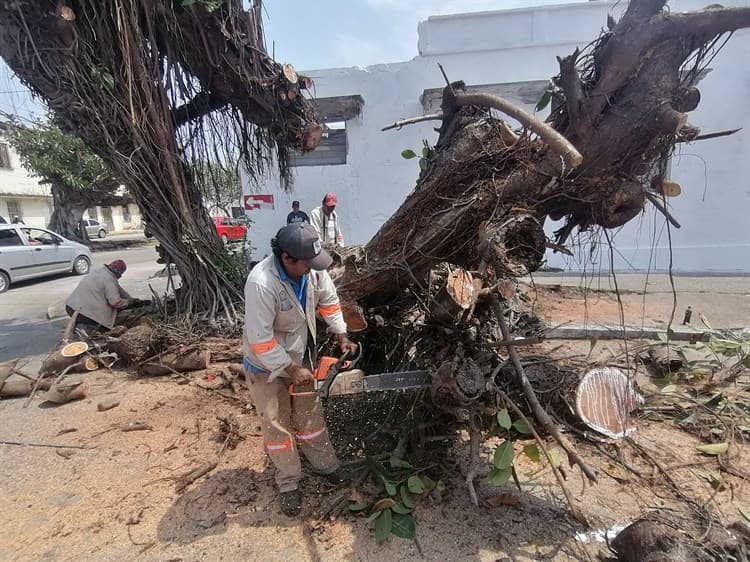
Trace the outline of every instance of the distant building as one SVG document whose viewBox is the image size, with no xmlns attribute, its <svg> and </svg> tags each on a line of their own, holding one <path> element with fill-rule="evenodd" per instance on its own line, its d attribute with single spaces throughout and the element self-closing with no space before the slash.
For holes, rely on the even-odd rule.
<svg viewBox="0 0 750 562">
<path fill-rule="evenodd" d="M 420 153 L 424 141 L 436 143 L 435 121 L 412 125 L 397 131 L 380 132 L 382 127 L 399 119 L 434 113 L 438 109 L 444 81 L 437 65 L 441 62 L 451 80 L 463 80 L 470 88 L 504 96 L 531 112 L 551 77 L 559 71 L 555 56 L 564 56 L 594 40 L 605 25 L 609 11 L 618 18 L 627 6 L 627 2 L 598 1 L 432 17 L 419 24 L 418 55 L 411 61 L 362 67 L 310 70 L 302 72 L 314 79 L 317 110 L 328 130 L 319 148 L 295 159 L 295 192 L 284 193 L 275 174 L 257 185 L 244 176 L 245 209 L 253 223 L 249 233 L 259 258 L 270 251 L 268 239 L 284 224 L 293 200 L 300 200 L 302 210 L 310 212 L 329 190 L 338 194 L 338 208 L 344 239 L 351 244 L 365 244 L 413 190 L 419 170 L 417 159 L 405 160 L 400 155 L 405 148 Z M 740 132 L 728 137 L 678 146 L 671 164 L 671 178 L 682 186 L 682 195 L 669 200 L 682 228 L 671 232 L 674 270 L 698 272 L 750 272 L 750 157 L 750 112 L 744 110 L 750 97 L 750 30 L 738 30 L 710 65 L 711 69 L 700 84 L 702 103 L 690 116 L 690 122 L 707 133 L 738 128 Z M 666 270 L 669 264 L 670 252 L 664 218 L 648 205 L 642 215 L 613 233 L 616 246 L 613 265 L 616 270 Z M 609 270 L 609 250 L 600 242 L 592 255 L 582 246 L 574 259 L 548 252 L 548 265 L 576 270 Z M 704 0 L 672 0 L 669 5 L 673 12 L 703 9 L 708 3 Z M 730 5 L 749 6 L 750 0 L 730 0 Z M 549 221 L 545 228 L 549 234 L 559 226 Z"/>
<path fill-rule="evenodd" d="M 40 185 L 37 179 L 31 175 L 22 167 L 18 156 L 7 141 L 0 135 L 0 214 L 10 223 L 16 215 L 26 224 L 39 227 L 46 227 L 52 213 L 52 197 L 48 186 Z"/>
<path fill-rule="evenodd" d="M 27 225 L 47 228 L 53 211 L 53 200 L 48 186 L 40 184 L 38 178 L 34 176 L 21 165 L 19 157 L 10 144 L 0 134 L 0 215 L 10 222 L 17 216 Z M 96 220 L 105 225 L 109 232 L 127 231 L 141 228 L 140 212 L 137 205 L 131 203 L 117 206 L 93 206 L 86 210 L 83 218 Z M 119 194 L 124 195 L 126 190 L 122 188 Z"/>
</svg>

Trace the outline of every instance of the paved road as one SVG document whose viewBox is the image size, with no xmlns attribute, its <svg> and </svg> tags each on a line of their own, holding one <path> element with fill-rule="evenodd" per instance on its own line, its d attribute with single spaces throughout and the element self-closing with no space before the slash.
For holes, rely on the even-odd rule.
<svg viewBox="0 0 750 562">
<path fill-rule="evenodd" d="M 47 317 L 48 310 L 52 310 L 56 315 L 64 314 L 63 302 L 80 281 L 80 277 L 72 275 L 61 275 L 16 284 L 0 297 L 0 362 L 18 357 L 25 357 L 46 353 L 55 345 L 65 324 L 65 318 L 50 322 Z M 163 293 L 166 287 L 166 278 L 153 276 L 161 270 L 162 266 L 156 263 L 156 252 L 152 246 L 105 252 L 97 252 L 93 254 L 94 267 L 107 263 L 115 259 L 124 259 L 128 265 L 128 270 L 121 280 L 122 286 L 135 297 L 150 298 L 149 284 L 159 294 Z"/>
</svg>

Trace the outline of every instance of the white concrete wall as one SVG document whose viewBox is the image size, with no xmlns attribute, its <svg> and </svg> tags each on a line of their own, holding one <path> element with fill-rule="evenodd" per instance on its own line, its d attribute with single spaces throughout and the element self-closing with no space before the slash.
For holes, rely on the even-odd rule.
<svg viewBox="0 0 750 562">
<path fill-rule="evenodd" d="M 360 94 L 365 101 L 361 116 L 347 122 L 348 154 L 346 165 L 297 168 L 294 194 L 283 193 L 275 176 L 254 187 L 243 174 L 244 192 L 273 193 L 276 199 L 275 209 L 249 212 L 254 223 L 249 232 L 259 257 L 268 252 L 268 240 L 284 223 L 293 199 L 298 199 L 306 212 L 318 204 L 326 191 L 335 191 L 339 197 L 338 209 L 347 243 L 364 244 L 412 191 L 418 172 L 417 160 L 403 160 L 399 153 L 405 148 L 420 149 L 423 138 L 435 143 L 434 123 L 413 124 L 399 131 L 381 132 L 382 126 L 398 119 L 423 114 L 419 96 L 426 89 L 445 85 L 436 63 L 442 63 L 450 79 L 473 84 L 501 83 L 547 79 L 557 73 L 556 55 L 565 55 L 593 40 L 605 24 L 608 10 L 618 16 L 626 6 L 612 2 L 584 2 L 573 4 L 430 18 L 419 25 L 419 56 L 408 62 L 359 68 L 327 69 L 304 72 L 315 80 L 317 97 Z M 750 160 L 746 156 L 750 142 L 750 112 L 746 111 L 750 90 L 749 30 L 737 32 L 710 66 L 715 70 L 699 85 L 704 99 L 689 120 L 707 132 L 742 127 L 743 131 L 733 136 L 684 146 L 674 160 L 672 178 L 683 186 L 683 195 L 673 200 L 674 211 L 684 227 L 672 233 L 675 271 L 750 271 L 750 222 L 745 218 L 750 210 Z M 664 221 L 648 208 L 641 220 L 634 220 L 614 235 L 617 248 L 616 269 L 665 269 L 668 252 L 666 232 L 659 238 L 651 233 L 662 231 Z M 680 0 L 669 3 L 673 11 L 695 10 L 706 6 L 706 0 Z M 569 260 L 549 254 L 549 265 L 579 269 L 587 266 L 584 260 Z M 595 267 L 609 267 L 605 255 L 598 258 Z M 750 0 L 733 0 L 730 5 L 750 5 Z"/>
<path fill-rule="evenodd" d="M 26 225 L 45 228 L 49 223 L 52 211 L 51 198 L 17 197 L 5 197 L 0 194 L 0 215 L 10 222 L 13 218 L 10 214 L 7 205 L 8 201 L 15 201 L 20 204 L 23 221 Z"/>
</svg>

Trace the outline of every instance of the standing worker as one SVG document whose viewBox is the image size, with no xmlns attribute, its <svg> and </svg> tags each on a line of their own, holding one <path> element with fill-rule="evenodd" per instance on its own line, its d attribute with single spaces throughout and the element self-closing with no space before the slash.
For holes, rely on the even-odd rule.
<svg viewBox="0 0 750 562">
<path fill-rule="evenodd" d="M 310 223 L 317 231 L 323 244 L 340 247 L 344 247 L 344 239 L 342 235 L 338 221 L 338 216 L 335 210 L 337 203 L 337 197 L 334 193 L 330 192 L 325 195 L 321 206 L 317 207 L 311 211 L 311 219 Z"/>
<path fill-rule="evenodd" d="M 137 299 L 133 299 L 120 285 L 118 281 L 127 269 L 125 262 L 121 260 L 117 260 L 94 270 L 85 276 L 65 302 L 67 314 L 72 317 L 74 313 L 78 312 L 76 323 L 90 324 L 93 329 L 103 328 L 110 329 L 114 326 L 118 310 L 126 308 L 141 302 Z"/>
<path fill-rule="evenodd" d="M 309 224 L 310 220 L 308 216 L 304 211 L 300 211 L 300 205 L 299 201 L 292 201 L 292 207 L 293 211 L 287 215 L 287 224 L 294 224 L 305 223 Z"/>
<path fill-rule="evenodd" d="M 245 325 L 243 337 L 245 375 L 256 411 L 261 415 L 265 449 L 275 466 L 282 513 L 294 517 L 300 512 L 302 500 L 299 484 L 302 474 L 299 448 L 303 452 L 315 471 L 334 484 L 341 485 L 347 482 L 328 436 L 320 400 L 315 396 L 290 396 L 289 385 L 302 385 L 313 382 L 312 368 L 315 362 L 316 338 L 316 310 L 320 313 L 334 335 L 342 352 L 354 352 L 358 348 L 349 339 L 334 284 L 325 269 L 332 263 L 332 258 L 321 246 L 318 236 L 311 225 L 293 224 L 280 229 L 271 242 L 273 252 L 252 269 L 245 286 Z"/>
</svg>

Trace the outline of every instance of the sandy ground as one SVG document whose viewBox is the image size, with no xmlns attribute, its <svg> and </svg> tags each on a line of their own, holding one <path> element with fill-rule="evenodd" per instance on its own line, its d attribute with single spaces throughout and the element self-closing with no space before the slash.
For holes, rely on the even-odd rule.
<svg viewBox="0 0 750 562">
<path fill-rule="evenodd" d="M 263 454 L 258 421 L 244 392 L 238 401 L 228 401 L 212 392 L 170 377 L 135 379 L 120 371 L 100 371 L 89 376 L 90 397 L 55 408 L 37 398 L 25 409 L 23 399 L 0 401 L 0 440 L 63 446 L 58 448 L 0 444 L 0 560 L 125 560 L 170 561 L 217 560 L 592 560 L 605 546 L 585 533 L 625 524 L 654 507 L 676 506 L 656 471 L 628 444 L 620 446 L 621 458 L 641 476 L 634 476 L 613 460 L 598 453 L 594 444 L 580 441 L 579 448 L 600 476 L 597 486 L 584 485 L 578 469 L 566 470 L 575 501 L 592 525 L 588 530 L 571 518 L 548 466 L 536 464 L 519 454 L 517 466 L 522 491 L 511 485 L 498 489 L 479 478 L 479 493 L 482 500 L 505 494 L 512 504 L 492 508 L 471 506 L 463 481 L 467 455 L 467 441 L 458 441 L 451 454 L 452 468 L 443 480 L 444 492 L 426 497 L 415 510 L 418 526 L 416 542 L 392 537 L 385 544 L 375 545 L 367 522 L 346 512 L 333 521 L 319 521 L 315 514 L 337 494 L 312 475 L 305 480 L 306 504 L 302 517 L 292 520 L 279 513 L 272 471 Z M 698 441 L 668 422 L 641 421 L 635 440 L 668 471 L 684 493 L 703 500 L 727 522 L 739 518 L 737 507 L 750 507 L 747 483 L 741 476 L 724 474 L 725 489 L 716 493 L 700 475 L 700 471 L 719 471 L 718 462 L 695 451 Z M 539 302 L 549 321 L 559 320 L 580 309 L 581 301 L 571 292 L 561 306 L 557 288 Z M 235 415 L 247 439 L 218 456 L 221 446 L 216 415 Z M 219 461 L 219 467 L 180 493 L 175 492 L 175 477 L 209 461 Z M 744 445 L 730 448 L 731 465 L 743 469 L 749 456 Z M 97 403 L 116 396 L 121 405 L 105 412 L 97 412 Z M 124 432 L 119 429 L 130 422 L 146 422 L 152 430 Z M 616 301 L 612 310 L 611 295 L 602 295 L 599 305 L 619 314 Z M 488 470 L 493 442 L 484 451 Z M 565 352 L 573 351 L 581 344 L 569 343 Z M 608 445 L 605 449 L 616 456 L 618 450 Z"/>
</svg>

